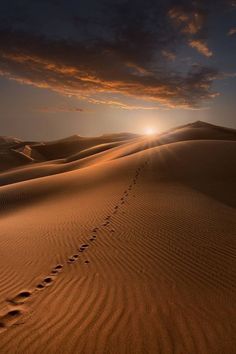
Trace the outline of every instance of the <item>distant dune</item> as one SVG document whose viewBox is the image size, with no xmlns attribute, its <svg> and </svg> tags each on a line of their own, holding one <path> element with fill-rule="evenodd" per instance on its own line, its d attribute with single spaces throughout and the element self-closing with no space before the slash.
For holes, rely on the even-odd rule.
<svg viewBox="0 0 236 354">
<path fill-rule="evenodd" d="M 211 354 L 234 353 L 236 346 L 236 286 L 235 282 L 236 264 L 236 131 L 202 122 L 196 122 L 150 137 L 123 133 L 92 138 L 84 138 L 77 135 L 53 142 L 23 142 L 13 138 L 0 137 L 0 209 L 0 353 L 99 353 L 165 353 L 202 353 Z"/>
</svg>

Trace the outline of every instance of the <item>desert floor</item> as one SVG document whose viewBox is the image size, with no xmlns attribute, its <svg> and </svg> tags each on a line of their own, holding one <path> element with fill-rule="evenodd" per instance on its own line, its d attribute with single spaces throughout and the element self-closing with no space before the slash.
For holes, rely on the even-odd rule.
<svg viewBox="0 0 236 354">
<path fill-rule="evenodd" d="M 182 128 L 159 137 L 134 137 L 118 141 L 104 142 L 99 140 L 79 152 L 52 160 L 18 164 L 0 173 L 0 354 L 63 353 L 115 353 L 119 354 L 132 353 L 182 353 L 231 354 L 236 352 L 236 281 L 236 143 L 231 136 L 227 139 L 227 132 L 199 125 Z M 63 149 L 59 142 L 54 148 Z"/>
</svg>

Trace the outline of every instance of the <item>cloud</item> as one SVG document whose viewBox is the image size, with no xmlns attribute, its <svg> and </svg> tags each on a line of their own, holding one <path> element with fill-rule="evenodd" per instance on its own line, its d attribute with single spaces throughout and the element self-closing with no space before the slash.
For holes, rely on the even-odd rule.
<svg viewBox="0 0 236 354">
<path fill-rule="evenodd" d="M 102 41 L 93 46 L 85 43 L 62 40 L 52 40 L 20 32 L 2 31 L 0 35 L 1 46 L 0 51 L 0 74 L 19 82 L 53 90 L 64 95 L 73 96 L 93 102 L 94 95 L 104 95 L 108 93 L 120 94 L 126 97 L 132 97 L 141 99 L 170 107 L 196 107 L 201 101 L 212 99 L 215 95 L 211 90 L 212 81 L 217 77 L 217 73 L 214 69 L 201 67 L 190 69 L 187 74 L 181 74 L 163 67 L 155 66 L 145 56 L 140 53 L 137 60 L 123 50 L 120 43 L 111 45 Z M 104 104 L 118 105 L 109 99 Z"/>
<path fill-rule="evenodd" d="M 231 28 L 228 33 L 229 36 L 235 35 L 236 33 L 236 27 L 232 28 Z"/>
<path fill-rule="evenodd" d="M 191 40 L 190 39 L 189 44 L 192 48 L 195 48 L 198 52 L 207 57 L 211 57 L 213 54 L 211 50 L 210 50 L 205 42 L 201 40 Z"/>
<path fill-rule="evenodd" d="M 175 6 L 169 10 L 169 16 L 179 27 L 180 25 L 181 32 L 192 35 L 196 34 L 200 32 L 204 24 L 205 20 L 205 16 L 203 12 L 198 9 L 180 6 Z"/>
<path fill-rule="evenodd" d="M 216 94 L 212 90 L 212 83 L 217 77 L 217 71 L 213 68 L 200 65 L 193 68 L 190 63 L 178 66 L 177 49 L 186 43 L 208 58 L 213 54 L 207 45 L 206 26 L 207 10 L 203 10 L 203 1 L 199 0 L 193 3 L 182 0 L 177 2 L 173 0 L 146 0 L 144 4 L 143 0 L 102 0 L 98 2 L 94 0 L 63 2 L 56 0 L 56 2 L 42 1 L 43 10 L 36 13 L 34 0 L 28 7 L 27 19 L 7 24 L 7 19 L 0 23 L 5 25 L 4 29 L 0 27 L 0 74 L 22 83 L 52 90 L 64 95 L 77 97 L 93 104 L 103 104 L 124 109 L 159 109 L 159 106 L 192 108 L 200 106 L 206 100 L 214 98 Z M 129 98 L 136 98 L 145 103 L 127 104 Z M 55 10 L 52 24 L 46 17 Z M 24 5 L 20 15 L 24 17 Z M 57 26 L 61 20 L 64 26 Z M 119 101 L 113 98 L 118 95 Z"/>
<path fill-rule="evenodd" d="M 159 110 L 161 109 L 158 105 L 152 106 L 154 105 L 147 105 L 133 104 L 125 103 L 116 99 L 102 98 L 93 98 L 89 97 L 91 98 L 87 98 L 87 101 L 93 104 L 101 104 L 110 106 L 124 110 L 142 110 L 146 111 L 151 110 Z"/>
<path fill-rule="evenodd" d="M 76 107 L 72 107 L 65 105 L 61 105 L 63 106 L 53 107 L 46 106 L 44 107 L 38 108 L 37 111 L 44 113 L 61 113 L 65 112 L 70 113 L 68 112 L 75 113 L 79 113 L 84 112 L 84 109 Z"/>
<path fill-rule="evenodd" d="M 208 13 L 206 8 L 204 12 L 202 8 L 199 7 L 201 1 L 197 2 L 196 1 L 196 5 L 192 4 L 193 5 L 186 5 L 186 4 L 173 7 L 169 10 L 168 14 L 170 18 L 174 24 L 186 38 L 189 46 L 197 50 L 201 54 L 207 57 L 212 57 L 213 53 L 208 47 L 206 40 L 206 25 L 207 15 Z"/>
<path fill-rule="evenodd" d="M 164 50 L 162 50 L 162 53 L 163 57 L 164 57 L 169 60 L 172 61 L 174 61 L 176 58 L 176 54 L 170 51 Z"/>
</svg>

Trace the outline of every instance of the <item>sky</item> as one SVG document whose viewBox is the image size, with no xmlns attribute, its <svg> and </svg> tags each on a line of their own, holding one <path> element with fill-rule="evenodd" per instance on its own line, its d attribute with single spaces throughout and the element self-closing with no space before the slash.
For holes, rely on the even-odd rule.
<svg viewBox="0 0 236 354">
<path fill-rule="evenodd" d="M 160 133 L 172 127 L 199 120 L 236 129 L 236 0 L 187 0 L 35 0 L 12 0 L 0 2 L 0 135 L 14 136 L 25 140 L 51 140 L 75 134 L 86 136 L 101 135 L 105 133 L 126 132 L 143 133 L 148 127 Z"/>
</svg>

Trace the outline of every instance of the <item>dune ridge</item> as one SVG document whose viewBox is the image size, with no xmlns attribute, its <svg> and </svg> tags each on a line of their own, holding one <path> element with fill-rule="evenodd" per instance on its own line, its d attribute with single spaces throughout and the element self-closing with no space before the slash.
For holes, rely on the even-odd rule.
<svg viewBox="0 0 236 354">
<path fill-rule="evenodd" d="M 236 346 L 235 333 L 236 328 L 235 313 L 236 288 L 235 283 L 236 245 L 235 241 L 236 221 L 235 169 L 236 143 L 230 134 L 228 141 L 224 132 L 220 139 L 216 139 L 215 130 L 207 126 L 204 139 L 191 139 L 172 141 L 170 136 L 166 143 L 160 144 L 161 137 L 136 137 L 103 151 L 91 148 L 93 154 L 85 157 L 69 162 L 41 162 L 38 167 L 47 169 L 47 174 L 40 173 L 34 178 L 32 170 L 35 166 L 27 166 L 1 174 L 0 201 L 0 267 L 0 353 L 187 353 L 233 353 Z"/>
</svg>

